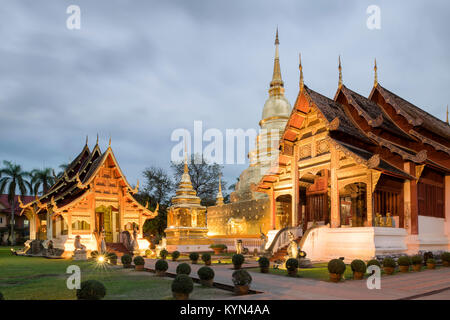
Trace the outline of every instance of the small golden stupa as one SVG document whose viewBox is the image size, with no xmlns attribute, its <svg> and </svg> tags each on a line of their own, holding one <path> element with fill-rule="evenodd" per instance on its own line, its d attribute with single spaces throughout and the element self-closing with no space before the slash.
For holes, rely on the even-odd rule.
<svg viewBox="0 0 450 320">
<path fill-rule="evenodd" d="M 209 245 L 213 242 L 207 236 L 208 231 L 206 223 L 206 207 L 200 204 L 201 201 L 192 185 L 187 163 L 187 157 L 185 155 L 184 172 L 181 178 L 180 183 L 175 196 L 171 199 L 172 205 L 168 208 L 167 221 L 167 228 L 165 229 L 167 244 L 167 250 L 170 252 L 177 250 L 181 252 L 209 251 Z"/>
</svg>

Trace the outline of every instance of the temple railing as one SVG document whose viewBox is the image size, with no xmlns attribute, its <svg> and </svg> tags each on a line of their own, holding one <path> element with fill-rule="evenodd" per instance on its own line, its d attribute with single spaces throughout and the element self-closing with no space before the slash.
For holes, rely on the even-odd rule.
<svg viewBox="0 0 450 320">
<path fill-rule="evenodd" d="M 302 226 L 297 226 L 295 227 L 286 227 L 278 231 L 273 240 L 269 245 L 266 250 L 266 254 L 267 254 L 271 256 L 277 252 L 279 250 L 284 247 L 288 245 L 290 241 L 289 234 L 290 231 L 293 235 L 295 240 L 296 239 L 301 238 L 303 233 Z"/>
</svg>

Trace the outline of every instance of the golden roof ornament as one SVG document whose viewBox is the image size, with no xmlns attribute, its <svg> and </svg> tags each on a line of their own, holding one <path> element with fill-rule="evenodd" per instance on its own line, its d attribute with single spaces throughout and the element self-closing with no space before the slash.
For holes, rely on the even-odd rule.
<svg viewBox="0 0 450 320">
<path fill-rule="evenodd" d="M 99 137 L 98 132 L 97 134 L 96 145 L 98 145 Z"/>
<path fill-rule="evenodd" d="M 375 57 L 374 66 L 374 86 L 375 88 L 378 84 L 377 68 L 377 62 Z"/>
<path fill-rule="evenodd" d="M 86 143 L 85 143 L 87 147 L 88 143 L 88 135 L 86 135 Z"/>
<path fill-rule="evenodd" d="M 275 50 L 274 65 L 272 81 L 270 83 L 269 96 L 282 95 L 284 94 L 284 85 L 281 74 L 281 71 L 279 59 L 279 47 L 278 26 L 276 30 L 275 45 Z"/>
<path fill-rule="evenodd" d="M 223 205 L 224 201 L 223 194 L 222 196 L 221 179 L 221 174 L 219 174 L 219 188 L 216 198 L 216 205 Z"/>
<path fill-rule="evenodd" d="M 447 104 L 446 118 L 446 123 L 449 124 L 449 109 Z"/>
<path fill-rule="evenodd" d="M 300 90 L 303 90 L 304 84 L 303 72 L 302 68 L 301 57 L 301 53 L 299 53 L 299 63 L 300 79 Z"/>
<path fill-rule="evenodd" d="M 339 77 L 338 85 L 339 89 L 341 88 L 343 84 L 342 77 L 342 69 L 340 55 L 339 55 L 338 59 L 339 65 L 338 63 Z"/>
</svg>

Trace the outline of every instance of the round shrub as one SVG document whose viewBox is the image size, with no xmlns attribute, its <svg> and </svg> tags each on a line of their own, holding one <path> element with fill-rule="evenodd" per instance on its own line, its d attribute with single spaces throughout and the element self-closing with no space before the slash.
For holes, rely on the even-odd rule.
<svg viewBox="0 0 450 320">
<path fill-rule="evenodd" d="M 346 268 L 346 266 L 344 262 L 340 259 L 333 259 L 329 261 L 328 265 L 328 269 L 329 273 L 342 274 L 345 272 Z"/>
<path fill-rule="evenodd" d="M 375 266 L 381 267 L 381 266 L 380 262 L 376 259 L 371 259 L 373 260 L 368 261 L 367 266 L 368 267 L 372 265 L 377 265 Z"/>
<path fill-rule="evenodd" d="M 259 267 L 264 268 L 266 268 L 270 266 L 270 260 L 266 257 L 260 257 L 258 261 Z"/>
<path fill-rule="evenodd" d="M 176 277 L 173 281 L 171 286 L 172 292 L 185 294 L 189 294 L 193 291 L 194 287 L 193 281 L 188 275 L 184 274 L 180 274 L 176 276 Z"/>
<path fill-rule="evenodd" d="M 423 264 L 421 263 L 423 263 L 423 259 L 422 255 L 415 255 L 413 256 L 412 256 L 411 260 L 413 265 Z"/>
<path fill-rule="evenodd" d="M 178 265 L 176 269 L 176 274 L 182 274 L 189 275 L 191 272 L 191 268 L 189 264 L 185 263 L 182 263 Z"/>
<path fill-rule="evenodd" d="M 189 254 L 189 257 L 191 261 L 197 261 L 199 258 L 199 254 L 197 252 L 193 252 Z"/>
<path fill-rule="evenodd" d="M 93 259 L 97 258 L 97 257 L 99 254 L 97 250 L 93 250 L 95 251 L 91 251 L 91 258 L 95 258 Z"/>
<path fill-rule="evenodd" d="M 356 272 L 365 273 L 367 269 L 367 267 L 364 261 L 357 259 L 356 259 L 351 262 L 351 268 L 352 272 Z"/>
<path fill-rule="evenodd" d="M 405 255 L 400 257 L 399 257 L 397 261 L 398 265 L 401 266 L 410 266 L 412 262 L 411 261 L 410 257 L 409 257 Z"/>
<path fill-rule="evenodd" d="M 87 280 L 80 283 L 80 289 L 77 289 L 76 293 L 77 299 L 82 300 L 99 300 L 103 298 L 106 294 L 106 289 L 104 285 L 100 282 L 96 280 Z"/>
<path fill-rule="evenodd" d="M 198 273 L 199 278 L 202 280 L 210 280 L 214 278 L 215 274 L 213 269 L 209 267 L 205 266 L 204 266 L 200 268 L 197 273 Z"/>
<path fill-rule="evenodd" d="M 428 264 L 436 264 L 436 260 L 432 258 L 430 258 L 425 262 Z"/>
<path fill-rule="evenodd" d="M 132 260 L 132 257 L 130 255 L 126 254 L 125 254 L 121 257 L 121 260 L 122 264 L 127 265 L 131 264 Z"/>
<path fill-rule="evenodd" d="M 441 260 L 443 261 L 450 262 L 450 252 L 443 252 L 441 255 Z"/>
<path fill-rule="evenodd" d="M 386 257 L 383 261 L 383 267 L 390 268 L 394 268 L 396 267 L 396 263 L 395 260 L 389 257 Z"/>
<path fill-rule="evenodd" d="M 244 269 L 240 269 L 233 272 L 232 277 L 233 284 L 237 286 L 243 286 L 248 285 L 252 282 L 252 278 L 250 274 L 245 270 Z"/>
<path fill-rule="evenodd" d="M 179 251 L 176 251 L 172 252 L 172 259 L 175 260 L 179 258 L 180 257 L 180 253 Z"/>
<path fill-rule="evenodd" d="M 133 260 L 134 264 L 137 265 L 144 265 L 145 263 L 145 261 L 143 257 L 141 256 L 136 256 Z"/>
<path fill-rule="evenodd" d="M 111 260 L 117 260 L 118 258 L 117 254 L 113 252 L 109 253 L 107 253 L 107 257 Z"/>
<path fill-rule="evenodd" d="M 208 253 L 204 253 L 203 255 L 202 253 L 201 259 L 205 262 L 211 261 L 211 255 Z"/>
<path fill-rule="evenodd" d="M 242 265 L 244 263 L 245 259 L 245 257 L 241 254 L 234 254 L 232 257 L 232 263 L 235 265 Z"/>
<path fill-rule="evenodd" d="M 286 262 L 286 268 L 289 270 L 293 270 L 297 269 L 299 264 L 298 265 L 298 260 L 293 258 L 289 258 Z"/>
<path fill-rule="evenodd" d="M 166 260 L 161 259 L 159 260 L 155 263 L 155 270 L 158 271 L 164 271 L 164 272 L 168 270 L 168 264 Z"/>
<path fill-rule="evenodd" d="M 168 255 L 169 254 L 167 250 L 165 249 L 164 249 L 160 251 L 160 256 L 162 259 L 166 259 L 166 258 Z"/>
<path fill-rule="evenodd" d="M 219 249 L 223 249 L 223 250 L 227 249 L 227 246 L 224 244 L 213 244 L 209 246 L 211 247 L 209 248 L 215 249 L 213 248 Z"/>
</svg>

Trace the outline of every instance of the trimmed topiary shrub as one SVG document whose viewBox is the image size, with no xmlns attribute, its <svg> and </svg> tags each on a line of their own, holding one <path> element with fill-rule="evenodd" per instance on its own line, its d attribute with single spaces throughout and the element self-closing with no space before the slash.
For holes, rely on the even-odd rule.
<svg viewBox="0 0 450 320">
<path fill-rule="evenodd" d="M 132 261 L 132 257 L 129 255 L 128 254 L 124 254 L 121 258 L 121 261 L 124 266 L 128 266 L 130 265 Z"/>
<path fill-rule="evenodd" d="M 408 268 L 411 264 L 412 263 L 410 257 L 409 257 L 405 255 L 404 256 L 400 256 L 397 261 L 398 265 L 401 266 L 408 266 Z"/>
<path fill-rule="evenodd" d="M 168 264 L 166 260 L 161 259 L 159 260 L 155 263 L 155 270 L 158 271 L 162 271 L 164 272 L 168 270 Z"/>
<path fill-rule="evenodd" d="M 423 263 L 423 259 L 422 255 L 414 255 L 413 257 L 412 255 L 411 261 L 413 265 L 423 264 L 421 263 Z"/>
<path fill-rule="evenodd" d="M 204 253 L 203 255 L 202 253 L 201 259 L 206 263 L 211 261 L 211 255 L 208 253 Z"/>
<path fill-rule="evenodd" d="M 173 293 L 188 295 L 193 291 L 194 287 L 193 281 L 188 275 L 182 274 L 180 274 L 176 276 L 176 277 L 173 281 L 171 287 Z"/>
<path fill-rule="evenodd" d="M 450 263 L 450 252 L 443 252 L 440 257 L 443 262 L 445 262 Z"/>
<path fill-rule="evenodd" d="M 76 293 L 77 299 L 82 300 L 101 300 L 106 294 L 106 289 L 104 285 L 100 282 L 96 280 L 87 280 L 80 283 L 80 289 L 77 289 Z"/>
<path fill-rule="evenodd" d="M 209 248 L 216 249 L 220 249 L 224 250 L 228 248 L 227 247 L 225 244 L 213 244 L 209 246 L 211 247 Z"/>
<path fill-rule="evenodd" d="M 270 265 L 270 260 L 266 257 L 260 257 L 258 261 L 259 267 L 264 268 L 268 268 Z"/>
<path fill-rule="evenodd" d="M 197 252 L 193 252 L 189 254 L 189 257 L 192 263 L 195 263 L 193 264 L 197 263 L 197 262 L 199 258 L 199 254 Z"/>
<path fill-rule="evenodd" d="M 191 272 L 191 268 L 189 264 L 185 263 L 182 263 L 178 265 L 176 269 L 176 274 L 182 274 L 189 275 Z"/>
<path fill-rule="evenodd" d="M 178 251 L 173 251 L 171 257 L 172 255 L 172 260 L 175 261 L 180 257 L 180 252 Z"/>
<path fill-rule="evenodd" d="M 396 263 L 395 260 L 389 257 L 386 257 L 383 261 L 383 267 L 388 268 L 394 268 L 396 267 Z"/>
<path fill-rule="evenodd" d="M 96 259 L 99 254 L 97 250 L 93 250 L 95 251 L 91 251 L 90 257 L 94 259 Z"/>
<path fill-rule="evenodd" d="M 428 264 L 436 264 L 436 260 L 432 258 L 430 258 L 425 262 Z"/>
<path fill-rule="evenodd" d="M 346 270 L 346 266 L 344 262 L 340 259 L 333 259 L 329 261 L 328 265 L 328 269 L 329 273 L 338 274 L 342 275 L 345 271 Z"/>
<path fill-rule="evenodd" d="M 233 272 L 232 277 L 233 284 L 236 286 L 245 286 L 250 285 L 251 281 L 252 283 L 252 279 L 251 275 L 245 270 L 241 269 Z"/>
<path fill-rule="evenodd" d="M 235 267 L 239 267 L 244 263 L 245 259 L 245 257 L 241 254 L 234 254 L 232 257 L 232 262 Z"/>
<path fill-rule="evenodd" d="M 367 266 L 368 267 L 372 265 L 377 265 L 375 266 L 381 267 L 381 266 L 380 262 L 376 259 L 371 259 L 373 260 L 368 261 Z"/>
<path fill-rule="evenodd" d="M 200 268 L 197 273 L 198 273 L 199 279 L 204 280 L 211 280 L 213 279 L 215 275 L 214 270 L 210 267 L 204 266 Z"/>
<path fill-rule="evenodd" d="M 299 264 L 298 265 L 298 260 L 293 258 L 291 258 L 287 260 L 285 264 L 287 269 L 290 270 L 294 270 L 298 268 Z"/>
<path fill-rule="evenodd" d="M 363 273 L 364 275 L 365 271 L 366 273 L 367 267 L 364 261 L 357 259 L 356 259 L 351 262 L 351 268 L 352 272 L 356 272 Z"/>
<path fill-rule="evenodd" d="M 136 266 L 140 265 L 144 265 L 145 263 L 145 261 L 143 257 L 141 256 L 136 256 L 133 260 L 133 261 Z"/>
<path fill-rule="evenodd" d="M 165 249 L 164 249 L 160 251 L 160 258 L 162 259 L 166 259 L 166 258 L 168 255 L 169 254 L 167 250 Z"/>
</svg>

